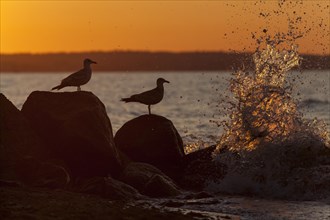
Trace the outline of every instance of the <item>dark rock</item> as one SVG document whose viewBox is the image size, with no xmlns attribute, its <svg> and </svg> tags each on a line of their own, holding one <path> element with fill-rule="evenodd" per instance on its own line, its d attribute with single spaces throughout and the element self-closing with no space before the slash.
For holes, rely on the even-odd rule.
<svg viewBox="0 0 330 220">
<path fill-rule="evenodd" d="M 143 115 L 127 122 L 118 131 L 115 136 L 116 146 L 132 160 L 138 162 L 150 163 L 160 169 L 172 178 L 176 178 L 181 175 L 181 164 L 184 153 L 182 139 L 171 121 L 162 116 L 154 115 Z"/>
<path fill-rule="evenodd" d="M 69 182 L 70 178 L 64 167 L 48 161 L 48 153 L 43 143 L 33 129 L 29 122 L 19 110 L 2 94 L 0 94 L 0 102 L 1 106 L 0 111 L 0 162 L 1 167 L 0 174 L 0 178 L 3 183 L 11 181 L 7 181 L 12 180 L 20 185 L 36 186 L 52 188 L 65 188 Z"/>
<path fill-rule="evenodd" d="M 206 180 L 221 179 L 225 175 L 227 171 L 227 167 L 225 165 L 218 162 L 214 161 L 212 155 L 216 147 L 215 145 L 189 154 L 185 156 L 184 161 L 184 171 L 182 177 L 178 181 L 181 186 L 188 189 L 199 190 L 203 190 Z"/>
<path fill-rule="evenodd" d="M 181 207 L 185 205 L 185 202 L 183 201 L 176 201 L 168 200 L 170 201 L 166 201 L 160 204 L 163 206 L 172 207 L 178 208 L 179 207 Z"/>
<path fill-rule="evenodd" d="M 213 159 L 212 155 L 213 153 L 216 149 L 216 145 L 212 145 L 212 146 L 205 148 L 201 150 L 195 151 L 186 155 L 185 155 L 184 159 L 184 163 L 185 165 L 189 165 L 189 164 L 198 160 L 202 160 L 209 161 Z"/>
<path fill-rule="evenodd" d="M 0 190 L 0 215 L 2 220 L 21 219 L 42 219 L 40 220 L 60 219 L 65 220 L 73 219 L 89 220 L 87 219 L 108 220 L 189 220 L 196 219 L 192 215 L 181 210 L 169 210 L 158 206 L 158 201 L 153 202 L 143 201 L 134 202 L 116 201 L 110 201 L 99 196 L 89 195 L 61 190 L 50 190 L 34 188 L 2 187 Z M 198 219 L 211 219 L 226 220 L 219 217 L 225 214 L 214 213 L 208 213 Z M 238 217 L 231 219 L 240 219 Z"/>
<path fill-rule="evenodd" d="M 195 199 L 193 200 L 200 199 L 211 198 L 214 196 L 208 193 L 209 192 L 202 191 L 201 192 L 193 193 L 192 192 L 185 196 L 184 199 L 188 199 L 190 200 Z"/>
<path fill-rule="evenodd" d="M 162 197 L 175 196 L 179 194 L 180 190 L 172 180 L 161 171 L 155 167 L 151 165 L 144 163 L 133 162 L 128 164 L 119 179 L 139 190 L 140 193 L 147 195 L 151 197 Z"/>
<path fill-rule="evenodd" d="M 20 182 L 7 180 L 0 180 L 0 187 L 22 187 L 22 184 Z"/>
<path fill-rule="evenodd" d="M 111 124 L 106 112 L 104 104 L 91 92 L 71 92 L 57 93 L 36 91 L 30 94 L 23 106 L 22 112 L 29 120 L 34 129 L 47 145 L 50 153 L 50 157 L 64 161 L 73 177 L 82 177 L 105 176 L 109 174 L 116 176 L 121 172 L 121 165 L 119 156 L 114 143 Z"/>
<path fill-rule="evenodd" d="M 79 180 L 73 187 L 72 190 L 76 192 L 98 195 L 108 199 L 115 200 L 125 200 L 142 199 L 143 197 L 137 190 L 130 186 L 124 183 L 109 177 L 94 177 L 92 178 L 83 180 Z"/>
<path fill-rule="evenodd" d="M 176 196 L 180 194 L 180 192 L 176 186 L 177 185 L 174 185 L 172 181 L 169 181 L 169 179 L 162 175 L 159 175 L 157 174 L 153 176 L 146 184 L 144 193 L 149 196 L 152 197 L 159 197 L 172 196 Z"/>
<path fill-rule="evenodd" d="M 54 189 L 59 189 L 59 188 L 63 189 L 67 187 L 70 182 L 71 178 L 67 171 L 62 164 L 56 163 L 55 161 L 47 162 L 40 161 L 33 158 L 26 158 L 18 162 L 16 166 L 17 167 L 16 171 L 23 180 L 26 185 L 38 187 L 44 187 Z"/>
<path fill-rule="evenodd" d="M 22 176 L 19 176 L 16 170 L 22 168 L 16 165 L 26 158 L 34 158 L 39 159 L 44 157 L 46 153 L 44 149 L 43 145 L 40 139 L 33 130 L 29 122 L 17 108 L 0 92 L 0 179 L 4 180 L 23 181 Z M 34 171 L 30 170 L 27 174 Z"/>
</svg>

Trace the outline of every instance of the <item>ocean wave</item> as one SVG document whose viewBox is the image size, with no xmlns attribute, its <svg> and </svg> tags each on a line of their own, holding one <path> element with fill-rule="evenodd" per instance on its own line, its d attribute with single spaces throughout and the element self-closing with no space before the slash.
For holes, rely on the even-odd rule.
<svg viewBox="0 0 330 220">
<path fill-rule="evenodd" d="M 308 135 L 300 133 L 293 140 L 286 143 L 274 144 L 270 144 L 260 147 L 253 151 L 243 151 L 237 152 L 225 151 L 215 156 L 215 161 L 225 164 L 228 169 L 227 173 L 223 179 L 210 179 L 206 182 L 206 186 L 205 190 L 214 193 L 222 193 L 246 195 L 255 195 L 263 197 L 282 199 L 305 200 L 325 198 L 330 198 L 330 148 L 326 146 L 323 141 L 316 138 L 309 134 Z"/>
</svg>

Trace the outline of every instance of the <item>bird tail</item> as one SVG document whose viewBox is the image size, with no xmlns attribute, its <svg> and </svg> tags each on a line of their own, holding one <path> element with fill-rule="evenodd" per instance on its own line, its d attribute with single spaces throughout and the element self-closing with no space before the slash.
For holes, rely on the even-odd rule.
<svg viewBox="0 0 330 220">
<path fill-rule="evenodd" d="M 127 103 L 128 102 L 134 102 L 134 98 L 133 100 L 130 96 L 130 98 L 123 98 L 120 100 Z"/>
<path fill-rule="evenodd" d="M 52 88 L 51 90 L 55 90 L 55 89 L 59 90 L 63 88 L 64 87 L 66 87 L 62 85 L 58 85 L 58 86 Z"/>
</svg>

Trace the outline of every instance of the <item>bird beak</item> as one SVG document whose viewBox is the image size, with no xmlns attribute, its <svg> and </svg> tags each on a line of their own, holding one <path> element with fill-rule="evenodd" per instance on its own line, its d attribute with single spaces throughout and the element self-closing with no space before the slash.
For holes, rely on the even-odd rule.
<svg viewBox="0 0 330 220">
<path fill-rule="evenodd" d="M 93 64 L 97 64 L 97 62 L 93 61 L 92 62 Z"/>
<path fill-rule="evenodd" d="M 170 83 L 170 82 L 166 80 L 163 82 L 169 83 Z"/>
</svg>

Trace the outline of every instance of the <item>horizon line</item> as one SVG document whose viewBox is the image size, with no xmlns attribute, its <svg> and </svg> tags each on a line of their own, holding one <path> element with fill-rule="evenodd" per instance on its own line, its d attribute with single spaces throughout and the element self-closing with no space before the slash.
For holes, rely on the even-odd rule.
<svg viewBox="0 0 330 220">
<path fill-rule="evenodd" d="M 95 53 L 163 53 L 176 54 L 191 53 L 189 54 L 196 53 L 214 53 L 235 54 L 252 54 L 256 51 L 239 51 L 231 50 L 233 51 L 215 50 L 189 50 L 185 51 L 185 50 L 181 51 L 161 50 L 138 50 L 124 49 L 120 50 L 116 49 L 117 50 L 97 50 L 75 51 L 67 52 L 69 51 L 48 52 L 15 52 L 11 53 L 6 52 L 4 53 L 0 52 L 0 56 L 5 55 L 46 55 L 67 54 L 74 54 Z M 326 56 L 330 56 L 330 50 L 328 54 L 320 53 L 300 53 L 301 55 L 305 55 Z"/>
</svg>

